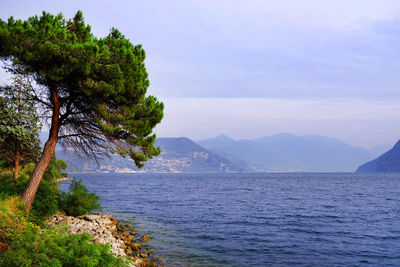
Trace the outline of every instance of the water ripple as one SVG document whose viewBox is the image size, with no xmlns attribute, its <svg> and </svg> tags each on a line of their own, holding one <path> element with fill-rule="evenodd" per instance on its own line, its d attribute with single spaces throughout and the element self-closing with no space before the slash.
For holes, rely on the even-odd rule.
<svg viewBox="0 0 400 267">
<path fill-rule="evenodd" d="M 154 237 L 150 244 L 154 249 L 154 254 L 165 259 L 167 266 L 357 266 L 400 266 L 400 174 L 267 174 L 256 173 L 252 174 L 79 174 L 71 175 L 81 179 L 89 189 L 102 197 L 102 204 L 107 210 L 123 220 L 136 219 L 139 234 L 149 234 Z"/>
</svg>

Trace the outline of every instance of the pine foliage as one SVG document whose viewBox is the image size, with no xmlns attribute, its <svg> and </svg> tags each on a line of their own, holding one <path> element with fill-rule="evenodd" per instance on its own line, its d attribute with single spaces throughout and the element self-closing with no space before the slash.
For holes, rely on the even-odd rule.
<svg viewBox="0 0 400 267">
<path fill-rule="evenodd" d="M 84 22 L 82 12 L 78 11 L 73 19 L 67 20 L 60 14 L 55 16 L 45 12 L 40 17 L 34 16 L 25 21 L 15 20 L 12 16 L 6 21 L 0 20 L 0 58 L 7 63 L 7 68 L 10 72 L 28 75 L 34 79 L 38 86 L 34 100 L 40 104 L 50 120 L 54 105 L 50 92 L 56 92 L 60 105 L 60 109 L 58 137 L 64 145 L 71 147 L 89 157 L 96 158 L 100 155 L 116 152 L 123 156 L 129 155 L 140 168 L 147 159 L 160 153 L 160 149 L 154 147 L 155 136 L 151 131 L 163 118 L 163 104 L 154 97 L 145 95 L 149 84 L 148 75 L 144 64 L 145 52 L 140 45 L 134 45 L 117 30 L 113 28 L 105 38 L 96 38 L 91 32 L 91 27 Z"/>
</svg>

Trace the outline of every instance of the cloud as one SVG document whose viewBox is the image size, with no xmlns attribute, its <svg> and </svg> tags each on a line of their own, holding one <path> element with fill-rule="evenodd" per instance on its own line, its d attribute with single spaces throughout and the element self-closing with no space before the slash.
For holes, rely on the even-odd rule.
<svg viewBox="0 0 400 267">
<path fill-rule="evenodd" d="M 183 0 L 115 1 L 59 1 L 33 1 L 16 1 L 1 5 L 0 18 L 6 19 L 10 16 L 25 19 L 44 10 L 54 13 L 63 12 L 66 18 L 71 18 L 79 8 L 83 11 L 86 22 L 90 24 L 95 35 L 100 37 L 106 35 L 111 27 L 116 27 L 134 43 L 143 45 L 147 55 L 146 64 L 151 84 L 149 92 L 166 102 L 166 118 L 157 130 L 163 136 L 187 136 L 197 139 L 225 133 L 236 138 L 248 138 L 274 134 L 283 131 L 301 134 L 313 133 L 339 138 L 345 141 L 366 146 L 384 143 L 393 143 L 398 132 L 400 89 L 399 71 L 400 67 L 400 0 L 289 0 L 285 1 L 277 0 L 218 0 L 187 1 Z M 4 80 L 4 74 L 0 73 L 0 80 Z"/>
<path fill-rule="evenodd" d="M 111 6 L 108 1 L 84 2 L 72 1 L 39 1 L 11 2 L 0 9 L 0 17 L 6 20 L 10 15 L 25 19 L 31 15 L 40 14 L 43 9 L 53 13 L 63 12 L 67 18 L 72 17 L 78 7 L 83 10 L 85 18 L 97 36 L 105 36 L 111 27 L 116 27 L 135 43 L 142 43 L 147 53 L 146 65 L 150 75 L 151 93 L 163 97 L 228 97 L 247 98 L 255 97 L 290 98 L 329 97 L 379 98 L 400 96 L 397 70 L 400 66 L 400 52 L 397 48 L 400 42 L 398 31 L 400 11 L 400 2 L 393 0 L 359 0 L 347 1 L 341 0 L 329 1 L 311 0 L 269 1 L 255 0 L 185 1 L 181 0 L 167 1 L 116 1 Z"/>
</svg>

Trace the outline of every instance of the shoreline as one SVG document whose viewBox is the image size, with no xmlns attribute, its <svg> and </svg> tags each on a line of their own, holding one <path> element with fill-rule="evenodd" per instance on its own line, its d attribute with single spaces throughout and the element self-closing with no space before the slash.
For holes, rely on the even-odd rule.
<svg viewBox="0 0 400 267">
<path fill-rule="evenodd" d="M 61 177 L 63 178 L 59 178 L 55 181 L 57 182 L 61 182 L 70 181 L 74 180 L 74 178 L 66 177 Z"/>
<path fill-rule="evenodd" d="M 128 266 L 133 266 L 140 267 L 144 266 L 155 267 L 160 266 L 162 258 L 153 257 L 151 253 L 147 250 L 148 246 L 143 244 L 152 239 L 146 235 L 140 238 L 136 238 L 136 234 L 137 230 L 130 224 L 125 225 L 113 216 L 108 214 L 87 214 L 77 217 L 58 214 L 51 216 L 48 220 L 48 226 L 52 227 L 64 224 L 68 226 L 67 234 L 80 234 L 87 233 L 93 237 L 92 241 L 96 243 L 109 244 L 111 253 L 117 257 L 128 257 L 133 262 Z"/>
</svg>

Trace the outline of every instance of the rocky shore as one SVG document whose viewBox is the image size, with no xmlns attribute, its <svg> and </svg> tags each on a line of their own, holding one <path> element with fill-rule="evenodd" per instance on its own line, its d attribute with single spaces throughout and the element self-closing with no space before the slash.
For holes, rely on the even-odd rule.
<svg viewBox="0 0 400 267">
<path fill-rule="evenodd" d="M 60 182 L 70 181 L 74 180 L 74 178 L 66 177 L 61 177 L 63 178 L 59 178 L 55 181 Z"/>
<path fill-rule="evenodd" d="M 62 224 L 68 225 L 68 234 L 76 234 L 87 233 L 93 237 L 93 242 L 97 243 L 110 244 L 111 252 L 118 257 L 127 257 L 131 259 L 134 264 L 131 266 L 142 267 L 146 266 L 153 267 L 160 266 L 155 262 L 159 262 L 163 259 L 152 257 L 151 253 L 147 251 L 142 243 L 150 240 L 150 236 L 144 236 L 139 239 L 136 238 L 136 228 L 133 228 L 131 224 L 126 225 L 115 219 L 112 215 L 100 214 L 96 214 L 92 215 L 84 215 L 77 217 L 62 215 L 53 215 L 49 220 L 49 227 Z"/>
</svg>

